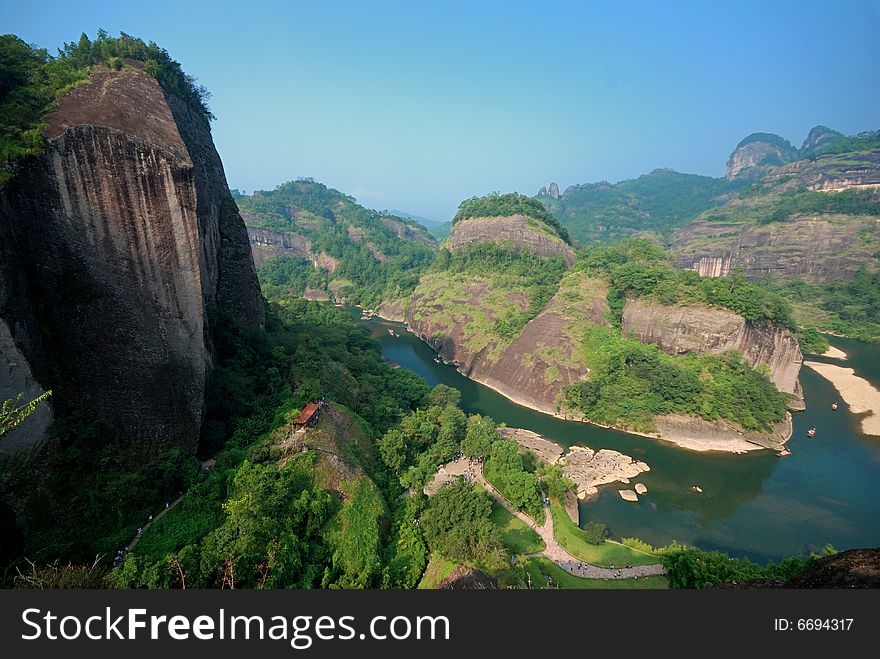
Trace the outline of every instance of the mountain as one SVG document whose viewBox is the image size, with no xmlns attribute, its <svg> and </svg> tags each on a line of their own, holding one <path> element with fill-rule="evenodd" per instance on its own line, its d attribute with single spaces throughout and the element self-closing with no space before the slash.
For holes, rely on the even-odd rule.
<svg viewBox="0 0 880 659">
<path fill-rule="evenodd" d="M 18 72 L 2 101 L 18 109 L 5 115 L 3 182 L 0 189 L 0 357 L 13 373 L 0 387 L 3 400 L 14 390 L 53 389 L 52 404 L 56 418 L 101 419 L 92 446 L 117 439 L 145 457 L 174 446 L 194 452 L 202 428 L 206 391 L 215 358 L 215 341 L 225 322 L 258 329 L 264 323 L 264 311 L 244 225 L 228 189 L 222 164 L 212 141 L 207 108 L 191 81 L 159 47 L 123 35 L 120 39 L 104 37 L 93 43 L 84 37 L 53 60 L 14 37 L 3 37 L 4 61 Z M 25 424 L 9 438 L 19 448 L 44 440 L 47 426 Z M 27 133 L 30 147 L 25 151 L 13 147 Z M 48 113 L 41 116 L 46 98 L 55 98 Z M 24 107 L 16 98 L 37 99 Z M 48 86 L 59 80 L 65 85 L 57 90 Z"/>
<path fill-rule="evenodd" d="M 742 140 L 733 151 L 726 164 L 726 179 L 733 180 L 740 177 L 745 178 L 755 178 L 766 172 L 769 167 L 778 166 L 798 159 L 798 150 L 786 140 L 774 134 L 766 133 L 753 133 Z"/>
<path fill-rule="evenodd" d="M 604 182 L 569 186 L 561 195 L 538 194 L 537 198 L 568 228 L 574 238 L 584 244 L 613 241 L 622 238 L 645 234 L 665 237 L 688 220 L 709 208 L 722 204 L 737 185 L 721 179 L 676 172 L 668 169 L 658 169 L 637 179 L 622 181 L 615 184 Z"/>
<path fill-rule="evenodd" d="M 673 233 L 668 240 L 679 267 L 693 269 L 703 275 L 722 276 L 741 268 L 750 279 L 763 281 L 792 301 L 799 324 L 869 340 L 880 340 L 880 299 L 871 292 L 880 279 L 880 132 L 870 132 L 848 137 L 819 125 L 811 131 L 796 159 L 786 163 L 752 165 L 750 174 L 743 170 L 736 176 L 752 181 L 721 205 L 705 210 Z"/>
<path fill-rule="evenodd" d="M 417 222 L 429 230 L 429 232 L 436 240 L 441 241 L 450 236 L 451 228 L 451 222 L 434 220 L 396 210 L 388 211 L 392 215 L 405 219 Z"/>
<path fill-rule="evenodd" d="M 248 230 L 255 262 L 260 269 L 261 279 L 270 285 L 292 288 L 301 295 L 307 287 L 313 293 L 320 290 L 334 299 L 373 308 L 408 295 L 416 286 L 420 272 L 432 261 L 437 242 L 423 226 L 413 220 L 364 208 L 352 197 L 310 179 L 301 179 L 279 185 L 275 190 L 254 192 L 251 196 L 234 193 Z"/>
<path fill-rule="evenodd" d="M 684 445 L 737 451 L 782 444 L 791 432 L 785 405 L 802 408 L 797 381 L 801 356 L 790 315 L 780 299 L 739 277 L 716 287 L 712 280 L 672 269 L 670 255 L 645 241 L 614 243 L 606 249 L 583 251 L 577 257 L 543 206 L 518 195 L 493 195 L 464 201 L 453 223 L 452 234 L 412 295 L 406 314 L 409 327 L 463 373 L 517 402 L 550 414 L 578 418 L 659 436 Z M 741 399 L 744 391 L 762 391 L 761 396 Z M 754 369 L 766 367 L 769 378 Z"/>
</svg>

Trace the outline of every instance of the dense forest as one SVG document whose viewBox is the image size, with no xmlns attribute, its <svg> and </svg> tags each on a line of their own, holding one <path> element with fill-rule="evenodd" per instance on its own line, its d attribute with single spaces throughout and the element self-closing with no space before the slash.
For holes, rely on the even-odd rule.
<svg viewBox="0 0 880 659">
<path fill-rule="evenodd" d="M 409 294 L 417 286 L 420 275 L 430 264 L 434 257 L 436 242 L 420 224 L 391 215 L 364 208 L 351 197 L 310 179 L 301 179 L 281 184 L 273 191 L 258 191 L 251 195 L 244 195 L 236 190 L 232 191 L 247 225 L 300 234 L 309 241 L 311 255 L 325 255 L 333 263 L 332 270 L 318 267 L 314 274 L 309 274 L 300 257 L 292 263 L 266 263 L 261 272 L 261 280 L 269 285 L 301 292 L 306 285 L 324 290 L 332 297 L 343 298 L 352 303 L 374 308 L 385 300 L 396 300 Z"/>
<path fill-rule="evenodd" d="M 636 179 L 622 181 L 614 184 L 603 182 L 573 186 L 557 199 L 542 196 L 540 200 L 569 230 L 574 238 L 584 244 L 609 242 L 641 233 L 651 233 L 664 237 L 703 211 L 723 203 L 730 193 L 743 185 L 725 180 L 677 172 L 667 169 L 657 169 Z"/>
</svg>

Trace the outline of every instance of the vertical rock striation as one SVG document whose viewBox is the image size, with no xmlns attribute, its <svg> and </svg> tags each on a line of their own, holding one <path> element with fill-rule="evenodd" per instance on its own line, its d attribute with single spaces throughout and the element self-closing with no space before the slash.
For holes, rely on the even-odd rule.
<svg viewBox="0 0 880 659">
<path fill-rule="evenodd" d="M 0 194 L 0 316 L 40 385 L 53 388 L 56 411 L 85 410 L 97 416 L 125 441 L 147 448 L 173 444 L 194 448 L 200 432 L 206 380 L 212 364 L 212 324 L 230 321 L 255 327 L 263 324 L 263 309 L 246 230 L 228 190 L 224 172 L 205 118 L 174 97 L 164 93 L 154 78 L 134 68 L 112 71 L 97 66 L 88 82 L 69 92 L 46 118 L 48 147 L 44 154 L 24 161 Z"/>
</svg>

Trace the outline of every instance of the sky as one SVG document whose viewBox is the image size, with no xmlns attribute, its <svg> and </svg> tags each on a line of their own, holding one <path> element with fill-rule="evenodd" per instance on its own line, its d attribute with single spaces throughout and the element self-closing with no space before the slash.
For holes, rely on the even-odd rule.
<svg viewBox="0 0 880 659">
<path fill-rule="evenodd" d="M 451 218 L 462 199 L 494 191 L 532 194 L 552 180 L 561 185 L 632 178 L 660 167 L 713 176 L 723 176 L 725 159 L 738 142 L 751 132 L 775 132 L 799 147 L 810 128 L 820 123 L 849 134 L 880 127 L 880 0 L 720 2 L 565 2 L 297 1 L 77 2 L 0 0 L 0 29 L 50 50 L 102 27 L 113 35 L 121 31 L 157 42 L 212 92 L 213 134 L 231 187 L 253 192 L 299 177 L 311 177 L 352 195 L 367 207 L 400 210 L 440 221 Z"/>
</svg>

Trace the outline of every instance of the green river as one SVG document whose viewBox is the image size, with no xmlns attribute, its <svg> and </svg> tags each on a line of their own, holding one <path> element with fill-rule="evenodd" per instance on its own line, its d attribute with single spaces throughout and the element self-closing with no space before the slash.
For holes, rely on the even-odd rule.
<svg viewBox="0 0 880 659">
<path fill-rule="evenodd" d="M 586 424 L 566 421 L 517 405 L 496 392 L 459 374 L 452 366 L 435 363 L 433 350 L 399 324 L 375 319 L 363 322 L 381 343 L 384 357 L 423 376 L 432 386 L 441 382 L 461 391 L 464 411 L 487 415 L 510 426 L 529 429 L 563 445 L 579 445 L 616 450 L 646 462 L 652 470 L 638 477 L 649 489 L 637 504 L 622 501 L 614 484 L 600 489 L 599 496 L 581 504 L 581 522 L 596 520 L 607 524 L 614 537 L 637 537 L 657 546 L 676 540 L 708 550 L 716 549 L 762 562 L 823 548 L 827 542 L 839 550 L 880 545 L 880 498 L 873 488 L 880 485 L 880 438 L 863 435 L 857 417 L 849 413 L 831 384 L 806 367 L 800 373 L 808 410 L 794 414 L 794 434 L 788 445 L 793 455 L 779 458 L 774 451 L 759 451 L 743 455 L 687 451 L 659 441 Z M 854 368 L 856 373 L 880 387 L 880 347 L 845 339 L 832 338 L 832 343 L 850 356 L 844 365 Z M 815 438 L 805 436 L 809 427 L 817 427 Z M 833 401 L 840 403 L 837 412 L 830 411 Z M 392 338 L 387 329 L 392 328 L 401 336 Z M 691 486 L 698 485 L 704 493 L 693 493 Z"/>
</svg>

